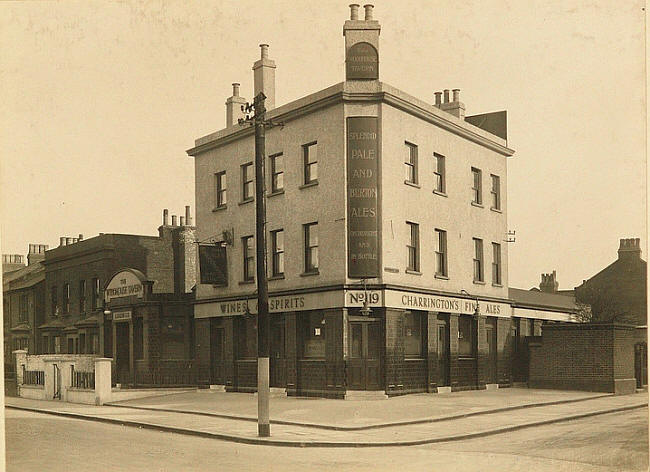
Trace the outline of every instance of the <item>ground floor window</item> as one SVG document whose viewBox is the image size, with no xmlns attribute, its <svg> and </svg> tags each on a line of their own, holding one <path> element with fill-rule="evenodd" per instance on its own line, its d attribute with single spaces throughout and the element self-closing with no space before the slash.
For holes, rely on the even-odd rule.
<svg viewBox="0 0 650 472">
<path fill-rule="evenodd" d="M 97 334 L 92 334 L 91 337 L 92 353 L 94 354 L 98 354 L 99 352 L 99 335 Z"/>
<path fill-rule="evenodd" d="M 143 359 L 143 318 L 135 318 L 133 321 L 133 345 L 134 359 L 139 360 Z"/>
<path fill-rule="evenodd" d="M 323 312 L 311 312 L 300 317 L 300 332 L 302 336 L 302 358 L 325 358 L 325 320 Z"/>
<path fill-rule="evenodd" d="M 471 316 L 461 315 L 458 321 L 458 331 L 459 357 L 475 357 L 476 335 L 476 322 Z"/>
<path fill-rule="evenodd" d="M 28 350 L 28 342 L 29 342 L 28 338 L 18 338 L 14 340 L 15 350 Z"/>
<path fill-rule="evenodd" d="M 238 318 L 238 334 L 237 332 L 238 343 L 237 347 L 239 359 L 251 359 L 257 357 L 257 328 L 255 322 L 255 318 L 247 316 Z"/>
<path fill-rule="evenodd" d="M 77 353 L 84 354 L 86 353 L 86 337 L 85 333 L 83 333 L 79 335 L 79 345 Z"/>
<path fill-rule="evenodd" d="M 167 317 L 162 319 L 161 338 L 161 355 L 162 359 L 184 359 L 184 319 L 173 317 Z"/>
<path fill-rule="evenodd" d="M 408 311 L 405 313 L 404 324 L 404 354 L 406 358 L 422 358 L 425 351 L 424 348 L 426 328 L 425 319 L 426 321 L 426 312 L 413 311 Z"/>
<path fill-rule="evenodd" d="M 75 353 L 74 344 L 75 339 L 73 337 L 69 337 L 67 341 L 68 341 L 67 351 L 69 354 L 73 354 Z"/>
</svg>

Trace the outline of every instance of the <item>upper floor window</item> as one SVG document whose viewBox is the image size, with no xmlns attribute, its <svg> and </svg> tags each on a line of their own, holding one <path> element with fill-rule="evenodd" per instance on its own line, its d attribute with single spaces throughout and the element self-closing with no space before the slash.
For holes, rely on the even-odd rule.
<svg viewBox="0 0 650 472">
<path fill-rule="evenodd" d="M 491 208 L 495 210 L 501 210 L 500 189 L 500 177 L 492 174 L 491 177 L 491 198 L 492 196 Z"/>
<path fill-rule="evenodd" d="M 99 307 L 101 300 L 101 292 L 100 279 L 98 278 L 93 278 L 92 281 L 92 308 L 94 309 L 99 308 Z"/>
<path fill-rule="evenodd" d="M 420 267 L 419 266 L 419 225 L 411 222 L 406 222 L 409 229 L 409 240 L 407 246 L 407 270 L 418 272 Z"/>
<path fill-rule="evenodd" d="M 282 229 L 271 232 L 272 258 L 272 276 L 282 276 L 284 273 L 284 233 Z"/>
<path fill-rule="evenodd" d="M 472 188 L 472 202 L 481 206 L 482 202 L 482 174 L 481 170 L 476 168 L 471 168 L 473 181 Z"/>
<path fill-rule="evenodd" d="M 436 275 L 445 277 L 448 276 L 447 265 L 447 232 L 443 230 L 439 229 L 435 229 L 436 245 Z"/>
<path fill-rule="evenodd" d="M 27 294 L 21 294 L 19 304 L 20 302 L 19 309 L 19 321 L 22 322 L 27 322 L 28 320 L 28 305 L 29 301 L 28 296 Z M 9 316 L 8 312 L 5 316 Z"/>
<path fill-rule="evenodd" d="M 434 175 L 435 179 L 434 186 L 434 191 L 442 193 L 446 193 L 446 186 L 445 163 L 445 156 L 435 153 L 434 152 L 435 166 Z"/>
<path fill-rule="evenodd" d="M 51 296 L 51 313 L 54 317 L 58 315 L 58 295 L 57 288 L 56 286 L 52 286 L 50 290 Z"/>
<path fill-rule="evenodd" d="M 303 145 L 303 155 L 304 177 L 304 184 L 308 184 L 310 183 L 317 182 L 318 178 L 318 151 L 317 142 L 307 144 Z"/>
<path fill-rule="evenodd" d="M 492 283 L 495 285 L 501 285 L 502 281 L 501 272 L 502 274 L 501 265 L 501 245 L 497 243 L 492 243 L 492 250 L 493 254 L 492 265 Z"/>
<path fill-rule="evenodd" d="M 473 277 L 475 282 L 483 282 L 484 278 L 483 247 L 483 241 L 477 238 L 473 238 L 474 246 L 473 271 Z"/>
<path fill-rule="evenodd" d="M 405 142 L 405 173 L 406 171 L 405 180 L 407 183 L 418 184 L 418 170 L 417 166 L 418 160 L 418 149 L 417 145 Z"/>
<path fill-rule="evenodd" d="M 305 273 L 309 273 L 318 272 L 319 265 L 318 250 L 318 224 L 316 222 L 303 225 L 304 237 L 304 246 L 305 250 L 304 257 L 304 267 Z"/>
<path fill-rule="evenodd" d="M 253 167 L 251 162 L 241 165 L 242 198 L 242 202 L 249 201 L 253 200 Z"/>
<path fill-rule="evenodd" d="M 254 259 L 253 236 L 247 236 L 242 238 L 243 264 L 243 281 L 254 281 L 254 276 L 255 270 Z"/>
<path fill-rule="evenodd" d="M 67 283 L 63 285 L 63 288 L 62 310 L 64 314 L 68 314 L 70 311 L 70 287 L 69 283 Z"/>
<path fill-rule="evenodd" d="M 219 208 L 225 206 L 227 202 L 227 191 L 226 172 L 222 171 L 215 174 L 216 184 L 216 207 Z"/>
<path fill-rule="evenodd" d="M 271 192 L 273 193 L 278 192 L 284 189 L 284 181 L 283 183 L 284 169 L 283 155 L 284 154 L 281 153 L 270 156 L 271 174 Z"/>
<path fill-rule="evenodd" d="M 84 314 L 86 311 L 86 281 L 87 280 L 83 279 L 79 281 L 79 308 L 80 314 Z"/>
</svg>

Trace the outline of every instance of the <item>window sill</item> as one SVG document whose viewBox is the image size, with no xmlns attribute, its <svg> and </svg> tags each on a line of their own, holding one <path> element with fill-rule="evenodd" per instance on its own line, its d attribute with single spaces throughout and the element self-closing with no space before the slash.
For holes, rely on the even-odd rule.
<svg viewBox="0 0 650 472">
<path fill-rule="evenodd" d="M 484 281 L 478 280 L 474 280 L 473 283 L 479 285 L 484 285 L 487 283 Z"/>
<path fill-rule="evenodd" d="M 420 357 L 405 357 L 404 360 L 406 362 L 410 362 L 408 361 L 415 362 L 421 362 L 426 360 L 426 358 Z"/>
<path fill-rule="evenodd" d="M 304 184 L 299 187 L 299 189 L 303 189 L 316 186 L 318 185 L 318 180 L 315 180 Z"/>
<path fill-rule="evenodd" d="M 254 278 L 253 280 L 249 280 L 241 281 L 240 280 L 239 285 L 245 285 L 254 284 L 255 282 Z"/>
<path fill-rule="evenodd" d="M 491 207 L 490 210 L 497 213 L 503 213 L 503 211 L 499 208 L 497 208 Z"/>
<path fill-rule="evenodd" d="M 284 193 L 284 189 L 279 189 L 267 194 L 267 198 L 268 198 L 279 195 L 283 195 Z"/>
<path fill-rule="evenodd" d="M 476 359 L 476 357 L 470 356 L 459 356 L 458 359 L 464 361 L 475 361 Z"/>
<path fill-rule="evenodd" d="M 245 204 L 253 202 L 254 200 L 253 198 L 250 198 L 243 200 L 238 203 L 240 206 Z"/>
<path fill-rule="evenodd" d="M 446 275 L 440 274 L 436 274 L 433 276 L 437 279 L 445 280 L 449 280 L 449 277 Z"/>
<path fill-rule="evenodd" d="M 405 272 L 406 273 L 408 274 L 421 276 L 423 274 L 419 271 L 411 270 L 410 269 L 406 269 Z"/>
<path fill-rule="evenodd" d="M 319 275 L 319 271 L 317 270 L 314 271 L 304 272 L 299 275 L 302 277 L 314 276 Z"/>
<path fill-rule="evenodd" d="M 494 287 L 497 287 L 502 288 L 503 286 L 502 284 L 498 283 L 492 283 L 493 288 Z"/>
<path fill-rule="evenodd" d="M 447 197 L 448 197 L 447 193 L 445 192 L 440 191 L 436 190 L 433 190 L 433 193 L 440 196 Z"/>
<path fill-rule="evenodd" d="M 478 203 L 474 201 L 473 202 L 472 200 L 471 205 L 478 208 L 484 208 L 484 206 L 480 203 Z"/>
<path fill-rule="evenodd" d="M 388 267 L 384 267 L 384 271 L 386 272 L 393 273 L 399 273 L 399 269 Z"/>
<path fill-rule="evenodd" d="M 267 278 L 267 280 L 271 281 L 276 280 L 280 280 L 285 279 L 285 278 L 284 274 L 277 274 L 279 275 L 274 275 Z"/>
<path fill-rule="evenodd" d="M 223 205 L 221 206 L 216 207 L 211 211 L 214 212 L 215 212 L 227 209 L 227 205 Z"/>
<path fill-rule="evenodd" d="M 420 185 L 414 182 L 413 182 L 406 180 L 405 179 L 404 184 L 405 184 L 412 187 L 420 189 L 421 187 Z"/>
</svg>

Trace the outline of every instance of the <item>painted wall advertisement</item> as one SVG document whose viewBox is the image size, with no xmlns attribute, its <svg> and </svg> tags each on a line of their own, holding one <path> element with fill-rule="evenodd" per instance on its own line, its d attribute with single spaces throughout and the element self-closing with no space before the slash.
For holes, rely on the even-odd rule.
<svg viewBox="0 0 650 472">
<path fill-rule="evenodd" d="M 348 277 L 361 279 L 379 277 L 378 244 L 378 117 L 347 117 L 347 215 L 348 237 Z"/>
</svg>

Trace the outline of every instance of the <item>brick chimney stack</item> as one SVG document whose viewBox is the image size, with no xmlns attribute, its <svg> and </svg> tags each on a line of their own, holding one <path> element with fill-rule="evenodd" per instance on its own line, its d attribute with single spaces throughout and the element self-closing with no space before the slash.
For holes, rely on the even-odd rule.
<svg viewBox="0 0 650 472">
<path fill-rule="evenodd" d="M 364 19 L 359 19 L 359 4 L 350 4 L 350 19 L 345 21 L 343 29 L 343 33 L 345 40 L 346 80 L 368 80 L 378 79 L 378 63 L 379 37 L 381 28 L 379 22 L 373 17 L 374 7 L 371 3 L 364 5 Z"/>
<path fill-rule="evenodd" d="M 628 259 L 640 259 L 641 255 L 640 238 L 629 238 L 625 239 L 620 239 L 620 245 L 618 251 L 618 256 L 619 260 Z"/>
<path fill-rule="evenodd" d="M 240 96 L 240 83 L 233 83 L 232 86 L 233 87 L 232 96 L 227 99 L 225 103 L 226 105 L 226 127 L 229 127 L 233 125 L 238 123 L 238 118 L 244 118 L 245 114 L 242 110 L 242 106 L 246 104 L 246 99 Z"/>
<path fill-rule="evenodd" d="M 460 101 L 460 89 L 453 89 L 452 91 L 453 97 L 450 102 L 449 90 L 445 88 L 444 93 L 444 102 L 441 102 L 440 98 L 441 92 L 435 92 L 435 106 L 442 110 L 447 112 L 463 120 L 465 119 L 465 104 Z"/>
<path fill-rule="evenodd" d="M 552 273 L 545 273 L 541 274 L 541 282 L 539 287 L 542 292 L 552 293 L 557 292 L 559 288 L 559 284 L 556 279 L 556 272 L 554 269 Z"/>
<path fill-rule="evenodd" d="M 39 262 L 43 261 L 45 257 L 45 251 L 49 249 L 49 245 L 39 244 L 29 244 L 29 252 L 27 256 L 28 264 L 29 265 Z"/>
<path fill-rule="evenodd" d="M 254 73 L 254 96 L 257 96 L 262 91 L 266 97 L 265 106 L 267 111 L 273 109 L 275 106 L 275 72 L 276 66 L 275 61 L 269 59 L 268 54 L 269 44 L 260 44 L 261 54 L 261 58 L 255 62 L 252 69 Z"/>
</svg>

